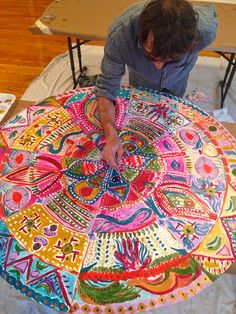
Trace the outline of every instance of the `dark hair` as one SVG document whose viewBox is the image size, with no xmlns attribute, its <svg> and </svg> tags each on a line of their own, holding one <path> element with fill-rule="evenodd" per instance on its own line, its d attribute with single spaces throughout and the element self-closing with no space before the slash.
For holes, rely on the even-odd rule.
<svg viewBox="0 0 236 314">
<path fill-rule="evenodd" d="M 139 20 L 139 41 L 143 46 L 147 40 L 149 33 L 153 35 L 152 56 L 164 58 L 168 57 L 177 56 L 193 49 L 197 42 L 197 28 L 198 16 L 189 2 L 185 0 L 153 0 L 149 2 L 141 13 Z"/>
</svg>

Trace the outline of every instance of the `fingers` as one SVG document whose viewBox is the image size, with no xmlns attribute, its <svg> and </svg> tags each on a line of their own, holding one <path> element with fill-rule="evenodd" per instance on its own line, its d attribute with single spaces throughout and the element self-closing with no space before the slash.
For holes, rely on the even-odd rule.
<svg viewBox="0 0 236 314">
<path fill-rule="evenodd" d="M 123 155 L 123 150 L 121 142 L 119 138 L 116 130 L 115 129 L 110 132 L 109 136 L 105 136 L 106 144 L 102 152 L 102 155 L 106 162 L 112 167 L 118 171 L 119 171 L 119 164 L 121 163 L 122 153 Z"/>
<path fill-rule="evenodd" d="M 121 162 L 121 159 L 124 151 L 123 150 L 122 145 L 120 145 L 118 150 L 117 151 L 117 155 L 116 153 L 117 159 L 118 166 Z"/>
<path fill-rule="evenodd" d="M 123 149 L 121 144 L 120 141 L 117 145 L 111 146 L 107 144 L 104 149 L 102 153 L 103 157 L 110 166 L 117 170 L 119 170 L 119 165 L 121 162 L 122 155 L 123 153 Z"/>
<path fill-rule="evenodd" d="M 118 165 L 116 157 L 116 155 L 113 151 L 112 147 L 105 147 L 102 153 L 103 157 L 109 165 L 115 169 L 118 169 Z"/>
</svg>

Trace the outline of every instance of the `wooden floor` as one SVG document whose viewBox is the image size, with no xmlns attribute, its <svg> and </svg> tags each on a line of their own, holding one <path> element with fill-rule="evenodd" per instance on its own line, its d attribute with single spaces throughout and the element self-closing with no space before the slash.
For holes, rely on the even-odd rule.
<svg viewBox="0 0 236 314">
<path fill-rule="evenodd" d="M 66 41 L 66 37 L 39 35 L 32 35 L 28 27 L 33 24 L 38 17 L 42 14 L 45 9 L 52 1 L 50 0 L 1 0 L 0 3 L 0 92 L 15 94 L 18 99 L 22 95 L 31 81 L 40 74 L 46 65 L 57 55 L 64 52 L 67 48 Z"/>
<path fill-rule="evenodd" d="M 29 28 L 41 15 L 52 0 L 0 0 L 0 93 L 11 93 L 15 94 L 17 98 L 20 98 L 32 80 L 39 75 L 49 62 L 56 56 L 66 51 L 67 49 L 67 38 L 62 36 L 38 35 L 32 35 Z"/>
</svg>

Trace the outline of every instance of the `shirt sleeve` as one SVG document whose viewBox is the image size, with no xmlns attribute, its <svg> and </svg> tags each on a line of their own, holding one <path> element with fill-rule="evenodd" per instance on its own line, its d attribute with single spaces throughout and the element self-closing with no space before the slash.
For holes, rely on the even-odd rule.
<svg viewBox="0 0 236 314">
<path fill-rule="evenodd" d="M 217 14 L 214 6 L 210 4 L 209 5 L 197 6 L 193 8 L 198 12 L 199 18 L 198 27 L 199 41 L 197 47 L 196 47 L 198 52 L 210 45 L 214 40 L 216 36 L 218 25 Z"/>
<path fill-rule="evenodd" d="M 120 87 L 121 79 L 125 72 L 125 63 L 124 63 L 120 48 L 123 44 L 122 37 L 122 30 L 121 29 L 110 32 L 106 41 L 104 52 L 104 56 L 102 60 L 101 67 L 101 74 L 97 78 L 95 89 L 95 93 L 96 97 L 100 96 L 105 97 L 113 101 L 115 100 L 116 94 Z"/>
</svg>

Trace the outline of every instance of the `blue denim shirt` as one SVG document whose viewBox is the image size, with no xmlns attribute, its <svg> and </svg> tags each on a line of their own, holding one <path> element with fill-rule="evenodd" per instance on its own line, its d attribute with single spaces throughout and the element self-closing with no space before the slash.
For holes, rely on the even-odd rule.
<svg viewBox="0 0 236 314">
<path fill-rule="evenodd" d="M 199 51 L 211 44 L 215 38 L 217 30 L 217 16 L 213 5 L 194 6 L 194 10 L 199 13 L 198 29 L 199 37 L 199 41 L 194 51 L 183 54 L 181 59 L 178 62 L 165 65 L 161 70 L 158 70 L 152 62 L 145 57 L 143 49 L 138 41 L 138 22 L 139 16 L 144 7 L 146 2 L 141 2 L 130 7 L 120 16 L 115 19 L 108 32 L 108 36 L 105 44 L 104 55 L 101 66 L 101 75 L 98 76 L 95 91 L 96 96 L 103 96 L 113 101 L 120 86 L 121 79 L 125 72 L 125 65 L 127 65 L 129 70 L 129 78 L 130 86 L 148 88 L 162 91 L 166 91 L 177 96 L 182 97 L 185 91 L 189 74 L 197 59 Z"/>
</svg>

